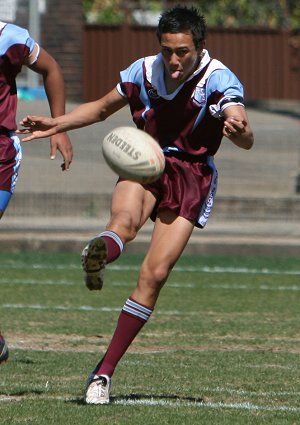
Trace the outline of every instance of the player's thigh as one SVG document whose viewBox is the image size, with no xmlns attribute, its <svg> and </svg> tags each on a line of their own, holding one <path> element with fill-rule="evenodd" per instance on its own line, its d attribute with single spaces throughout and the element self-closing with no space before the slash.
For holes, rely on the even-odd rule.
<svg viewBox="0 0 300 425">
<path fill-rule="evenodd" d="M 111 222 L 126 220 L 130 221 L 132 226 L 133 226 L 138 230 L 145 222 L 149 217 L 155 205 L 156 200 L 153 194 L 144 188 L 141 184 L 125 180 L 117 183 L 113 193 L 111 207 Z"/>
<path fill-rule="evenodd" d="M 155 224 L 149 249 L 142 264 L 140 271 L 137 285 L 132 294 L 134 299 L 144 305 L 153 308 L 159 295 L 160 291 L 167 279 L 171 270 L 183 251 L 189 239 L 194 227 L 192 223 L 182 217 L 177 217 L 170 211 L 165 211 L 157 217 Z"/>
<path fill-rule="evenodd" d="M 188 220 L 175 214 L 170 210 L 164 210 L 158 214 L 153 231 L 149 249 L 145 259 L 145 263 L 150 270 L 161 270 L 162 275 L 166 274 L 167 275 L 181 255 L 189 240 L 194 228 L 194 224 Z"/>
</svg>

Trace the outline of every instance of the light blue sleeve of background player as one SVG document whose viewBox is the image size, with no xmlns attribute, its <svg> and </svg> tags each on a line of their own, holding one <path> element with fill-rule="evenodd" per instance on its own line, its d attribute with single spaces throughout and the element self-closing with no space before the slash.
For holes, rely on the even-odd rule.
<svg viewBox="0 0 300 425">
<path fill-rule="evenodd" d="M 4 28 L 1 36 L 0 49 L 0 55 L 5 53 L 10 47 L 16 44 L 21 44 L 26 45 L 29 49 L 30 54 L 35 46 L 35 42 L 30 36 L 28 30 L 12 24 L 7 23 Z"/>
</svg>

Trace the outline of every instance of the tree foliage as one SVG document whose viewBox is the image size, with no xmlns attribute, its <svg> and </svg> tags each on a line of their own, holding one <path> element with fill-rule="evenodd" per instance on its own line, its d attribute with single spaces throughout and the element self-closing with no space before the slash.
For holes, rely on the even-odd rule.
<svg viewBox="0 0 300 425">
<path fill-rule="evenodd" d="M 195 1 L 179 1 L 153 0 L 149 1 L 141 0 L 83 0 L 85 15 L 88 21 L 110 24 L 115 23 L 121 23 L 136 10 L 148 11 L 156 13 L 176 4 L 191 5 L 198 7 L 204 15 L 209 26 L 217 26 L 238 28 L 239 27 L 257 27 L 278 28 L 295 29 L 300 28 L 300 7 L 299 0 L 213 0 L 205 1 L 201 0 Z"/>
</svg>

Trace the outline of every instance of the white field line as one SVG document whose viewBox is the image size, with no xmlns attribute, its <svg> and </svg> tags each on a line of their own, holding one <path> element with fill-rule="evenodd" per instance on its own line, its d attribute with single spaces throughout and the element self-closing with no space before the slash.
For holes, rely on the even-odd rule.
<svg viewBox="0 0 300 425">
<path fill-rule="evenodd" d="M 13 284 L 20 285 L 18 284 L 27 285 L 57 285 L 70 286 L 77 285 L 78 283 L 74 281 L 68 280 L 70 281 L 64 280 L 54 280 L 46 279 L 48 280 L 38 279 L 14 279 L 0 278 L 0 283 L 5 284 Z"/>
<path fill-rule="evenodd" d="M 238 389 L 217 387 L 215 388 L 206 387 L 200 388 L 201 391 L 213 392 L 218 393 L 226 393 L 232 395 L 243 395 L 248 396 L 255 395 L 253 396 L 271 397 L 292 396 L 299 396 L 300 392 L 286 391 L 250 391 Z"/>
<path fill-rule="evenodd" d="M 300 285 L 285 286 L 281 286 L 261 285 L 257 286 L 253 285 L 239 284 L 202 284 L 201 282 L 197 283 L 188 283 L 188 284 L 180 282 L 173 282 L 171 283 L 166 283 L 167 288 L 190 288 L 213 289 L 221 289 L 244 290 L 250 290 L 255 291 L 259 290 L 266 291 L 300 291 Z M 111 286 L 124 287 L 131 287 L 133 283 L 119 282 L 112 282 Z"/>
<path fill-rule="evenodd" d="M 201 272 L 206 273 L 230 273 L 253 274 L 278 275 L 283 275 L 300 276 L 300 270 L 281 270 L 264 268 L 260 269 L 255 269 L 244 267 L 224 267 L 216 266 L 212 267 L 208 266 L 199 267 L 189 266 L 175 266 L 173 270 L 174 272 L 178 272 L 187 273 L 185 272 L 197 273 Z M 1 264 L 1 270 L 6 269 L 10 270 L 17 269 L 30 269 L 37 270 L 41 269 L 45 270 L 49 269 L 54 270 L 63 270 L 70 269 L 75 270 L 80 269 L 81 271 L 79 264 L 55 265 L 49 264 L 49 266 L 38 264 L 29 265 L 24 263 L 15 263 L 10 264 Z M 140 268 L 140 266 L 128 265 L 123 265 L 111 264 L 108 266 L 109 270 L 118 271 L 138 271 Z"/>
<path fill-rule="evenodd" d="M 158 406 L 178 407 L 182 406 L 187 407 L 209 408 L 214 409 L 234 409 L 256 411 L 268 411 L 273 412 L 277 411 L 288 412 L 300 412 L 300 407 L 286 406 L 279 406 L 257 405 L 249 402 L 239 403 L 210 402 L 184 401 L 171 401 L 166 399 L 157 400 L 159 399 L 138 399 L 134 400 L 130 399 L 117 399 L 112 403 L 120 405 L 127 405 Z"/>
<path fill-rule="evenodd" d="M 199 393 L 204 393 L 208 392 L 213 393 L 217 393 L 221 394 L 221 393 L 233 395 L 252 396 L 270 397 L 273 398 L 285 396 L 294 397 L 299 397 L 300 392 L 296 391 L 260 391 L 244 390 L 231 388 L 221 387 L 199 387 Z M 41 390 L 45 390 L 49 389 L 49 383 L 47 380 L 45 384 L 46 385 L 42 384 L 38 386 Z M 10 387 L 19 388 L 21 384 L 17 383 L 10 383 Z M 0 382 L 0 387 L 7 387 L 7 384 L 4 382 Z M 3 398 L 6 398 L 6 396 L 2 395 Z M 30 351 L 35 351 L 34 349 Z"/>
<path fill-rule="evenodd" d="M 54 305 L 50 306 L 38 304 L 25 304 L 19 303 L 17 304 L 4 304 L 0 305 L 1 308 L 10 309 L 20 309 L 41 310 L 45 310 L 74 311 L 80 311 L 103 312 L 116 312 L 114 311 L 120 312 L 121 308 L 115 308 L 105 307 L 97 308 L 90 306 L 69 307 L 61 305 Z"/>
<path fill-rule="evenodd" d="M 283 412 L 296 413 L 300 412 L 300 407 L 289 406 L 261 405 L 254 404 L 249 402 L 235 403 L 216 402 L 192 401 L 181 399 L 172 400 L 161 398 L 141 398 L 137 399 L 131 398 L 117 398 L 112 399 L 112 405 L 135 406 L 153 406 L 172 407 L 170 408 L 178 407 L 201 408 L 206 408 L 219 410 L 228 409 L 255 411 Z M 50 400 L 69 402 L 83 402 L 83 397 L 65 397 L 55 396 L 39 395 L 37 396 L 0 396 L 0 402 L 21 402 L 33 400 Z"/>
<path fill-rule="evenodd" d="M 214 284 L 190 283 L 174 282 L 174 281 L 165 285 L 169 288 L 190 288 L 213 289 L 245 290 L 258 291 L 296 291 L 294 292 L 300 291 L 300 285 L 283 286 L 259 285 L 260 286 L 241 284 Z M 45 285 L 72 286 L 78 286 L 78 281 L 56 280 L 28 279 L 0 279 L 0 283 L 4 284 L 17 285 Z M 136 284 L 134 281 L 130 282 L 123 282 L 113 281 L 110 285 L 117 287 L 132 287 Z"/>
</svg>

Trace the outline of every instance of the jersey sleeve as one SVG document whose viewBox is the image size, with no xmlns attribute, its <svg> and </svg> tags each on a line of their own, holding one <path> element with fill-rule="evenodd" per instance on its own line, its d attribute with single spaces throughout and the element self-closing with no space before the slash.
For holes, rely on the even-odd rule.
<svg viewBox="0 0 300 425">
<path fill-rule="evenodd" d="M 21 63 L 26 63 L 27 58 L 30 56 L 36 47 L 36 44 L 34 40 L 29 34 L 28 30 L 12 24 L 7 24 L 4 29 L 4 34 L 3 32 L 4 37 L 3 41 L 6 45 L 7 51 L 14 46 L 17 47 L 14 49 L 15 55 Z"/>
<path fill-rule="evenodd" d="M 227 107 L 235 105 L 239 105 L 244 106 L 244 91 L 243 86 L 239 80 L 233 72 L 227 68 L 214 71 L 210 76 L 208 80 L 207 89 L 207 97 L 209 97 L 212 93 L 216 92 L 220 93 L 220 98 L 216 104 L 210 105 L 209 109 L 212 116 L 219 118 L 223 116 L 223 112 Z"/>
<path fill-rule="evenodd" d="M 131 91 L 133 86 L 141 87 L 143 79 L 143 67 L 142 65 L 144 61 L 143 57 L 133 63 L 126 69 L 120 72 L 121 82 L 118 83 L 117 88 L 118 92 L 123 96 L 126 97 L 130 96 Z"/>
</svg>

